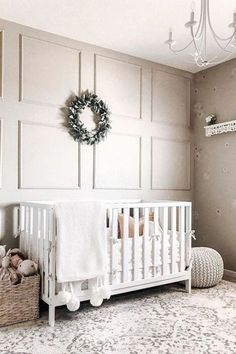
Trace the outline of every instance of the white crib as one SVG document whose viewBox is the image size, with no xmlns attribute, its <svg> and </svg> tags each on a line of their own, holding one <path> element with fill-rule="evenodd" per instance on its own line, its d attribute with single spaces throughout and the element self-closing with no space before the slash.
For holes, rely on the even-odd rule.
<svg viewBox="0 0 236 354">
<path fill-rule="evenodd" d="M 192 234 L 191 223 L 191 202 L 174 201 L 140 202 L 127 201 L 123 202 L 110 202 L 106 203 L 107 216 L 104 222 L 104 231 L 107 236 L 109 258 L 107 281 L 111 286 L 112 295 L 185 280 L 186 291 L 191 292 L 191 271 L 190 267 L 191 251 L 191 238 Z M 49 324 L 53 327 L 55 320 L 55 307 L 64 305 L 59 298 L 58 293 L 60 287 L 56 279 L 56 253 L 57 241 L 56 220 L 53 203 L 47 202 L 25 202 L 20 204 L 20 247 L 31 259 L 38 262 L 41 276 L 41 297 L 49 306 Z M 84 282 L 81 287 L 80 301 L 88 300 L 90 296 L 89 282 Z M 123 213 L 123 238 L 118 238 L 118 214 Z M 134 236 L 129 238 L 129 223 L 131 215 L 134 223 Z M 139 222 L 141 215 L 144 219 L 144 231 L 142 236 L 139 235 Z M 154 215 L 153 222 L 149 222 L 150 214 Z M 160 234 L 160 225 L 162 230 Z"/>
</svg>

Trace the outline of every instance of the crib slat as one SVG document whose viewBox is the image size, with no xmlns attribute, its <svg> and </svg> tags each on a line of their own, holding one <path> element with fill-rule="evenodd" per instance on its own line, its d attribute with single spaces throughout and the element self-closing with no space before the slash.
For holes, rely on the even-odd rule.
<svg viewBox="0 0 236 354">
<path fill-rule="evenodd" d="M 25 207 L 21 205 L 20 208 L 20 249 L 24 252 L 25 252 L 26 246 L 25 237 L 26 239 L 25 222 Z"/>
<path fill-rule="evenodd" d="M 153 239 L 153 276 L 155 277 L 157 274 L 157 270 L 159 263 L 159 246 L 158 248 L 159 241 L 159 237 L 157 237 L 159 233 L 159 210 L 160 209 L 156 208 L 154 210 L 154 230 L 155 236 Z"/>
<path fill-rule="evenodd" d="M 49 249 L 48 253 L 49 261 L 49 294 L 50 300 L 52 300 L 55 294 L 55 225 L 54 214 L 52 209 L 50 209 L 49 212 Z"/>
<path fill-rule="evenodd" d="M 138 253 L 139 247 L 139 210 L 138 208 L 134 208 L 134 230 L 133 255 L 133 264 L 134 274 L 133 278 L 135 281 L 139 279 L 139 251 Z"/>
<path fill-rule="evenodd" d="M 46 209 L 45 216 L 45 221 L 44 240 L 44 250 L 43 248 L 44 254 L 43 258 L 44 260 L 44 280 L 45 288 L 44 293 L 47 298 L 48 298 L 48 281 L 49 271 L 48 267 L 49 263 L 49 254 L 48 250 L 49 246 L 49 211 L 50 210 Z"/>
<path fill-rule="evenodd" d="M 122 243 L 123 248 L 123 282 L 127 282 L 128 280 L 128 261 L 129 243 L 129 208 L 124 208 L 124 214 L 123 233 L 123 240 L 122 238 L 123 244 Z"/>
<path fill-rule="evenodd" d="M 112 213 L 111 212 L 110 215 L 112 214 L 112 220 L 112 224 L 111 224 L 109 220 L 109 224 L 112 225 L 112 235 L 110 246 L 111 258 L 111 264 L 110 262 L 111 268 L 110 270 L 111 274 L 111 284 L 114 284 L 114 286 L 117 282 L 117 257 L 118 237 L 118 209 L 112 209 Z"/>
<path fill-rule="evenodd" d="M 188 234 L 191 232 L 192 224 L 192 217 L 191 206 L 187 206 L 189 207 L 186 207 L 186 235 L 187 233 L 186 241 L 185 264 L 185 265 L 189 266 L 190 265 L 191 255 L 191 236 Z"/>
<path fill-rule="evenodd" d="M 182 273 L 185 269 L 185 210 L 184 206 L 180 206 L 182 207 L 179 207 L 179 223 L 180 241 L 180 270 Z"/>
<path fill-rule="evenodd" d="M 28 207 L 26 207 L 25 210 L 25 216 L 24 214 L 25 219 L 24 223 L 25 227 L 24 231 L 25 237 L 25 246 L 26 244 L 28 248 Z M 26 249 L 25 250 L 26 252 Z"/>
<path fill-rule="evenodd" d="M 19 208 L 20 207 L 17 206 L 13 207 L 13 234 L 16 235 L 18 234 L 19 220 Z"/>
<path fill-rule="evenodd" d="M 167 275 L 167 271 L 168 247 L 168 207 L 164 207 L 163 210 L 163 230 L 162 249 L 162 264 L 163 276 Z"/>
<path fill-rule="evenodd" d="M 106 221 L 106 225 L 109 227 L 111 227 L 113 223 L 113 210 L 115 210 L 111 208 L 107 210 L 107 216 L 105 217 L 108 217 L 108 226 L 107 223 L 107 219 Z"/>
<path fill-rule="evenodd" d="M 44 278 L 44 236 L 45 232 L 44 227 L 45 213 L 45 209 L 42 209 L 40 215 L 39 228 L 40 232 L 39 245 L 39 264 L 41 279 L 41 296 L 45 295 L 44 294 L 44 287 L 45 283 Z"/>
<path fill-rule="evenodd" d="M 144 211 L 144 233 L 143 248 L 143 252 L 144 270 L 144 279 L 147 279 L 149 276 L 149 208 L 145 208 Z"/>
<path fill-rule="evenodd" d="M 171 207 L 171 271 L 173 275 L 176 271 L 176 249 L 177 245 L 176 240 L 176 207 Z"/>
<path fill-rule="evenodd" d="M 30 247 L 30 209 L 31 208 L 27 207 L 26 214 L 26 236 L 27 254 L 29 257 Z"/>
<path fill-rule="evenodd" d="M 32 219 L 33 223 L 32 228 L 33 226 L 32 239 L 32 258 L 37 264 L 38 260 L 38 208 L 34 207 L 35 208 L 32 208 L 33 217 Z"/>
<path fill-rule="evenodd" d="M 28 256 L 30 260 L 32 257 L 32 228 L 33 222 L 32 224 L 33 220 L 33 208 L 31 207 L 29 207 L 28 224 L 28 246 L 29 244 L 28 249 Z"/>
</svg>

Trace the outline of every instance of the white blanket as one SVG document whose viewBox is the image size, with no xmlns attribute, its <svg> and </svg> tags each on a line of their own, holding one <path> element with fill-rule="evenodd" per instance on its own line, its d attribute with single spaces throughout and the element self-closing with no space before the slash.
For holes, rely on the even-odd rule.
<svg viewBox="0 0 236 354">
<path fill-rule="evenodd" d="M 66 282 L 75 282 L 106 275 L 107 255 L 105 225 L 105 209 L 100 201 L 82 201 L 76 202 L 72 201 L 70 202 L 60 202 L 56 203 L 55 207 L 57 219 L 57 265 L 57 281 L 61 283 Z"/>
</svg>

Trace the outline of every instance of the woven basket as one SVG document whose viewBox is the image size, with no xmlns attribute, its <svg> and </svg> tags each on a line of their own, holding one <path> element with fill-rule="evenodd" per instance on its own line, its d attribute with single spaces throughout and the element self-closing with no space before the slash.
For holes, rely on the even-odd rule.
<svg viewBox="0 0 236 354">
<path fill-rule="evenodd" d="M 25 321 L 36 319 L 39 317 L 39 292 L 40 276 L 36 275 L 24 278 L 23 282 L 17 285 L 12 285 L 8 280 L 0 281 L 0 327 Z"/>
</svg>

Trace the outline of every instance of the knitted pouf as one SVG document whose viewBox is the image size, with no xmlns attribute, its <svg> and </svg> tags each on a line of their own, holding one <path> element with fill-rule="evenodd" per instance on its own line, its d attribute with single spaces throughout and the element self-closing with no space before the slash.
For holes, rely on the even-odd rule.
<svg viewBox="0 0 236 354">
<path fill-rule="evenodd" d="M 223 276 L 224 266 L 223 261 L 221 256 L 218 252 L 213 249 L 205 247 L 193 247 L 192 250 L 192 271 L 191 269 L 192 277 L 192 281 L 191 283 L 192 287 L 202 288 L 214 286 L 220 282 Z"/>
</svg>

